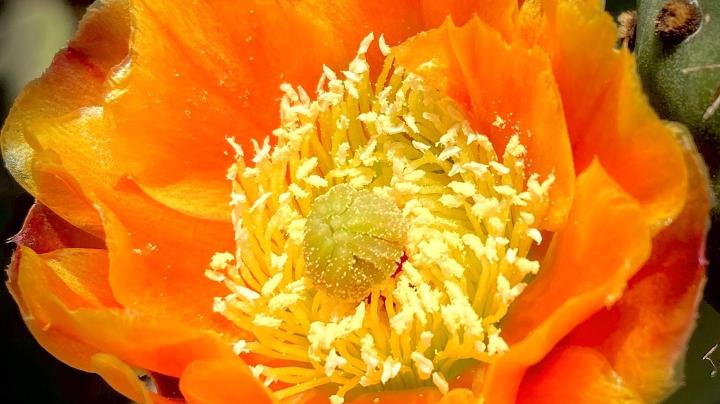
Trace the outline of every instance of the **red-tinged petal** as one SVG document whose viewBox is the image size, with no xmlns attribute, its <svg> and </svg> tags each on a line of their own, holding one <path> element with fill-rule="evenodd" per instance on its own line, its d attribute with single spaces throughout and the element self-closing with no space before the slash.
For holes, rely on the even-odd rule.
<svg viewBox="0 0 720 404">
<path fill-rule="evenodd" d="M 601 404 L 637 404 L 646 403 L 641 398 L 616 375 L 605 357 L 593 350 L 576 347 L 570 347 L 554 351 L 539 365 L 532 368 L 527 372 L 517 399 L 518 403 L 546 404 L 565 403 Z"/>
<path fill-rule="evenodd" d="M 419 12 L 414 1 L 392 2 L 350 0 L 338 2 L 311 1 L 305 2 L 276 2 L 250 1 L 241 3 L 207 2 L 184 3 L 140 0 L 133 3 L 134 28 L 132 42 L 132 56 L 128 64 L 119 70 L 114 79 L 115 96 L 108 104 L 117 126 L 112 139 L 112 149 L 123 169 L 129 171 L 147 193 L 168 206 L 198 217 L 218 220 L 227 218 L 228 185 L 224 178 L 227 168 L 233 162 L 225 136 L 234 136 L 252 156 L 251 139 L 262 140 L 278 123 L 279 86 L 283 81 L 301 85 L 310 92 L 314 90 L 324 64 L 334 68 L 345 66 L 352 59 L 362 38 L 370 32 L 383 33 L 392 45 L 422 29 Z M 203 191 L 189 194 L 185 191 L 196 188 L 200 183 Z"/>
<path fill-rule="evenodd" d="M 562 100 L 572 147 L 576 172 L 583 171 L 596 157 L 625 191 L 640 201 L 648 222 L 655 233 L 678 214 L 683 205 L 687 178 L 681 151 L 671 133 L 662 123 L 646 101 L 636 71 L 632 55 L 625 49 L 615 50 L 616 26 L 609 14 L 598 12 L 595 2 L 547 1 L 530 1 L 525 3 L 519 21 L 526 26 L 520 30 L 531 46 L 537 43 L 545 49 L 550 57 Z"/>
<path fill-rule="evenodd" d="M 545 228 L 556 229 L 564 223 L 572 199 L 574 174 L 572 157 L 563 115 L 563 110 L 549 61 L 539 48 L 528 49 L 518 43 L 507 44 L 499 34 L 477 18 L 459 28 L 448 22 L 440 28 L 419 35 L 393 50 L 400 64 L 421 75 L 425 80 L 453 97 L 464 109 L 474 129 L 488 135 L 498 151 L 502 152 L 510 136 L 517 133 L 528 150 L 529 171 L 545 176 L 554 173 L 556 180 L 550 191 L 550 197 L 553 202 L 544 222 Z"/>
<path fill-rule="evenodd" d="M 44 253 L 63 248 L 71 247 L 74 248 L 88 248 L 101 249 L 105 246 L 104 241 L 79 229 L 63 219 L 44 205 L 36 203 L 32 206 L 25 219 L 21 231 L 10 240 L 16 244 L 29 247 L 38 253 Z"/>
<path fill-rule="evenodd" d="M 37 158 L 36 144 L 26 138 L 28 126 L 42 120 L 60 116 L 84 106 L 101 104 L 103 95 L 102 89 L 107 71 L 126 56 L 129 33 L 129 16 L 126 2 L 121 0 L 99 2 L 89 9 L 88 13 L 81 23 L 78 32 L 67 48 L 59 53 L 41 79 L 29 84 L 16 101 L 3 127 L 0 143 L 6 165 L 17 181 L 45 204 L 66 219 L 87 231 L 94 232 L 99 228 L 99 218 L 92 208 L 76 195 L 74 190 L 64 187 L 62 179 L 54 179 L 48 176 L 39 179 L 33 166 Z"/>
<path fill-rule="evenodd" d="M 652 255 L 641 271 L 631 279 L 628 289 L 617 303 L 609 309 L 602 310 L 586 321 L 563 342 L 563 346 L 582 346 L 593 350 L 604 357 L 616 375 L 635 391 L 646 402 L 660 401 L 677 387 L 682 377 L 677 371 L 693 328 L 704 281 L 704 241 L 708 226 L 708 214 L 710 206 L 710 194 L 705 167 L 690 140 L 690 135 L 686 133 L 684 141 L 685 151 L 685 161 L 690 175 L 687 202 L 680 216 L 668 227 L 664 229 L 654 238 Z M 524 381 L 525 385 L 534 381 Z"/>
<path fill-rule="evenodd" d="M 234 358 L 225 360 L 199 361 L 193 362 L 184 372 L 180 381 L 180 388 L 185 398 L 189 404 L 226 404 L 247 402 L 260 404 L 277 402 L 269 392 L 250 372 L 248 368 L 238 360 Z"/>
<path fill-rule="evenodd" d="M 117 306 L 112 297 L 107 280 L 107 265 L 106 252 L 101 249 L 104 245 L 103 241 L 74 227 L 41 204 L 35 204 L 29 212 L 22 229 L 12 240 L 20 246 L 32 249 L 40 253 L 46 253 L 53 265 L 43 266 L 39 269 L 48 280 L 48 285 L 53 288 L 46 293 L 58 293 L 67 297 L 77 306 L 94 307 L 105 304 L 110 307 Z M 91 371 L 92 367 L 89 361 L 95 349 L 79 340 L 41 323 L 32 315 L 18 283 L 21 255 L 19 247 L 7 270 L 8 278 L 6 286 L 18 305 L 27 326 L 40 345 L 64 362 L 76 368 Z M 76 262 L 69 267 L 56 264 L 67 257 Z M 83 265 L 87 262 L 98 266 Z"/>
<path fill-rule="evenodd" d="M 538 275 L 513 305 L 502 324 L 502 335 L 510 345 L 510 349 L 489 366 L 482 394 L 492 403 L 508 403 L 513 401 L 523 374 L 528 367 L 540 361 L 559 341 L 596 311 L 618 299 L 625 288 L 628 280 L 638 271 L 650 253 L 650 234 L 637 202 L 629 196 L 609 177 L 597 161 L 578 177 L 575 196 L 566 227 L 555 234 Z"/>
</svg>

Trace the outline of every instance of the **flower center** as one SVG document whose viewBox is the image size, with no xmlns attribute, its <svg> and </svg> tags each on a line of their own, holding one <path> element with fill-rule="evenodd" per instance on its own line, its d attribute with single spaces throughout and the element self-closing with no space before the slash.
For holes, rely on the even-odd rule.
<svg viewBox="0 0 720 404">
<path fill-rule="evenodd" d="M 215 299 L 215 309 L 253 337 L 234 344 L 236 354 L 252 352 L 253 371 L 283 399 L 323 385 L 336 389 L 330 401 L 337 403 L 363 392 L 435 385 L 444 394 L 450 381 L 471 363 L 488 363 L 508 348 L 501 335 L 500 322 L 512 301 L 521 293 L 529 276 L 538 272 L 539 263 L 527 257 L 533 245 L 543 239 L 536 225 L 545 213 L 552 176 L 541 181 L 537 174 L 525 175 L 525 151 L 517 135 L 510 137 L 500 157 L 487 137 L 473 130 L 452 100 L 424 84 L 420 78 L 397 65 L 381 37 L 380 48 L 387 58 L 376 81 L 371 81 L 365 54 L 373 38 L 367 37 L 342 79 L 325 67 L 313 102 L 303 89 L 282 85 L 281 126 L 273 132 L 277 144 L 256 143 L 251 165 L 246 164 L 241 148 L 235 145 L 239 159 L 227 174 L 233 183 L 232 214 L 236 232 L 237 252 L 216 254 L 206 274 L 211 279 L 225 284 L 231 293 Z M 495 126 L 513 125 L 509 118 L 496 117 Z M 403 265 L 395 275 L 400 257 Z"/>
<path fill-rule="evenodd" d="M 368 294 L 373 286 L 378 285 L 394 273 L 403 252 L 406 229 L 406 222 L 401 212 L 391 199 L 371 192 L 365 189 L 357 189 L 347 184 L 340 184 L 333 187 L 325 194 L 317 198 L 312 204 L 305 226 L 303 245 L 307 275 L 316 288 L 331 296 L 347 300 L 358 301 Z"/>
</svg>

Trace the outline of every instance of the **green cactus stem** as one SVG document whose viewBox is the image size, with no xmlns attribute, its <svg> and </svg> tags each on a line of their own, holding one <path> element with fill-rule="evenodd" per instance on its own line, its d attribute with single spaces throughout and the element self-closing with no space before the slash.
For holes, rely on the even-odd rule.
<svg viewBox="0 0 720 404">
<path fill-rule="evenodd" d="M 635 51 L 638 62 L 638 70 L 651 103 L 662 118 L 683 123 L 689 128 L 713 175 L 716 192 L 720 190 L 718 171 L 720 167 L 720 0 L 639 0 Z"/>
</svg>

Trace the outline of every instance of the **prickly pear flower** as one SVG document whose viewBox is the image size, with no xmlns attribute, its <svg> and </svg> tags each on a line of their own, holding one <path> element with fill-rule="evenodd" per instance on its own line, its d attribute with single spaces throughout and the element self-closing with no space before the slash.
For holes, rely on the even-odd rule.
<svg viewBox="0 0 720 404">
<path fill-rule="evenodd" d="M 114 388 L 137 402 L 233 403 L 238 402 L 635 402 L 658 401 L 674 390 L 683 376 L 675 371 L 692 328 L 705 271 L 703 252 L 710 203 L 704 166 L 681 127 L 662 123 L 643 99 L 630 53 L 614 48 L 615 26 L 594 1 L 358 2 L 191 2 L 104 0 L 91 7 L 74 40 L 16 102 L 2 133 L 3 155 L 13 176 L 38 199 L 16 241 L 8 284 L 30 330 L 41 345 L 72 366 L 101 375 Z"/>
</svg>

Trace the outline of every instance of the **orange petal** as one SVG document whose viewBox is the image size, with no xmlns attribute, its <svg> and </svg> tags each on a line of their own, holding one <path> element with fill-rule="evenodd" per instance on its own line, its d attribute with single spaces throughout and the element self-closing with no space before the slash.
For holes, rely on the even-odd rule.
<svg viewBox="0 0 720 404">
<path fill-rule="evenodd" d="M 106 232 L 110 263 L 110 282 L 114 295 L 125 307 L 134 309 L 185 325 L 208 329 L 231 331 L 225 318 L 212 311 L 213 297 L 226 295 L 226 289 L 220 284 L 211 281 L 204 276 L 204 269 L 208 267 L 212 255 L 217 251 L 232 251 L 234 244 L 232 240 L 232 228 L 229 223 L 209 222 L 191 218 L 166 207 L 150 203 L 134 203 L 133 182 L 122 183 L 121 195 L 125 195 L 129 203 L 123 208 L 101 204 Z M 103 203 L 111 203 L 111 199 L 103 199 Z"/>
<path fill-rule="evenodd" d="M 685 144 L 686 150 L 685 159 L 690 177 L 687 202 L 681 214 L 671 225 L 660 232 L 653 241 L 652 255 L 641 271 L 631 279 L 628 289 L 614 306 L 596 314 L 575 330 L 565 341 L 563 345 L 587 347 L 604 356 L 614 372 L 633 388 L 645 402 L 660 402 L 677 387 L 682 377 L 677 371 L 693 328 L 705 278 L 704 242 L 708 227 L 708 214 L 710 206 L 710 194 L 706 171 L 702 160 L 697 154 L 689 134 L 686 134 Z"/>
<path fill-rule="evenodd" d="M 681 151 L 670 132 L 662 123 L 647 102 L 637 75 L 633 57 L 626 49 L 615 50 L 616 25 L 608 14 L 599 11 L 595 2 L 573 2 L 569 1 L 549 2 L 532 1 L 526 3 L 525 15 L 534 15 L 525 19 L 526 30 L 536 32 L 547 30 L 535 38 L 550 56 L 566 116 L 572 147 L 576 171 L 580 172 L 597 157 L 609 174 L 631 195 L 639 200 L 648 221 L 656 232 L 678 214 L 684 202 L 687 177 Z"/>
<path fill-rule="evenodd" d="M 111 258 L 110 275 L 114 296 L 123 306 L 147 312 L 154 311 L 161 312 L 165 318 L 205 319 L 216 316 L 212 311 L 212 298 L 224 293 L 222 288 L 206 279 L 203 274 L 214 252 L 232 250 L 234 245 L 229 217 L 224 221 L 209 221 L 191 217 L 162 205 L 148 196 L 131 180 L 124 177 L 120 169 L 114 162 L 108 148 L 108 120 L 102 108 L 85 108 L 57 119 L 48 120 L 33 126 L 29 132 L 46 153 L 52 153 L 58 157 L 54 172 L 73 183 L 83 196 L 92 200 L 95 207 L 104 206 L 103 226 Z M 214 321 L 205 321 L 204 326 L 214 326 Z M 88 158 L 88 152 L 93 153 L 93 158 Z"/>
<path fill-rule="evenodd" d="M 37 150 L 31 163 L 31 173 L 33 184 L 37 186 L 37 190 L 31 190 L 36 199 L 49 207 L 60 216 L 71 222 L 75 226 L 100 238 L 103 236 L 103 231 L 98 219 L 98 215 L 91 202 L 82 191 L 75 180 L 63 168 L 54 152 L 46 150 Z"/>
<path fill-rule="evenodd" d="M 26 325 L 33 336 L 40 346 L 62 362 L 74 368 L 89 372 L 93 372 L 93 367 L 89 359 L 97 352 L 96 348 L 85 343 L 54 328 L 47 328 L 45 324 L 40 324 L 36 319 L 25 317 L 24 320 Z M 24 314 L 28 311 L 21 310 Z"/>
<path fill-rule="evenodd" d="M 554 351 L 541 364 L 530 369 L 525 378 L 516 402 L 538 404 L 571 403 L 595 404 L 616 403 L 637 404 L 646 403 L 634 391 L 625 384 L 621 378 L 613 374 L 613 369 L 604 357 L 593 350 L 576 347 L 570 347 Z"/>
<path fill-rule="evenodd" d="M 451 404 L 480 403 L 479 399 L 468 389 L 453 389 L 443 396 L 434 386 L 430 388 L 418 388 L 410 390 L 398 391 L 390 391 L 375 393 L 367 393 L 356 399 L 349 402 L 353 404 L 369 404 L 373 403 L 394 404 L 431 404 L 429 403 Z"/>
<path fill-rule="evenodd" d="M 113 307 L 95 306 L 99 300 L 83 300 L 81 294 L 71 288 L 71 284 L 63 283 L 54 274 L 60 266 L 64 266 L 63 270 L 72 272 L 71 264 L 77 267 L 97 264 L 92 257 L 99 252 L 58 250 L 48 255 L 38 255 L 28 248 L 20 247 L 15 259 L 17 275 L 14 288 L 22 299 L 24 318 L 34 324 L 30 329 L 47 334 L 43 337 L 51 338 L 53 331 L 67 340 L 74 340 L 99 352 L 109 353 L 134 366 L 177 377 L 192 360 L 218 357 L 230 351 L 229 344 L 210 331 L 182 325 L 140 312 Z M 66 349 L 59 344 L 54 344 L 48 348 L 60 349 L 59 358 L 64 359 L 73 354 L 88 354 L 92 349 L 69 351 L 81 345 Z M 65 259 L 70 253 L 78 254 L 71 262 Z M 77 362 L 87 364 L 87 358 L 77 358 Z M 56 260 L 54 269 L 50 265 L 50 259 Z M 81 263 L 83 254 L 87 260 Z"/>
<path fill-rule="evenodd" d="M 440 28 L 418 35 L 394 50 L 400 64 L 421 75 L 425 80 L 448 94 L 457 101 L 464 110 L 474 129 L 488 135 L 498 151 L 502 153 L 510 136 L 518 132 L 522 143 L 528 148 L 529 171 L 545 176 L 554 173 L 556 181 L 550 191 L 550 197 L 553 203 L 545 219 L 544 227 L 556 230 L 564 221 L 571 202 L 574 174 L 572 156 L 559 95 L 553 77 L 549 61 L 539 48 L 528 49 L 517 43 L 507 44 L 499 34 L 476 17 L 459 29 L 449 21 Z"/>
<path fill-rule="evenodd" d="M 267 389 L 261 385 L 258 381 L 250 372 L 247 366 L 236 360 L 218 360 L 210 361 L 195 361 L 183 373 L 180 383 L 180 388 L 185 398 L 189 404 L 225 404 L 249 402 L 254 404 L 271 403 L 276 402 Z"/>
<path fill-rule="evenodd" d="M 65 300 L 66 304 L 75 308 L 102 307 L 119 307 L 113 296 L 108 282 L 107 265 L 107 252 L 102 248 L 104 244 L 92 236 L 74 227 L 56 215 L 45 206 L 36 204 L 31 209 L 20 233 L 12 239 L 18 244 L 7 272 L 8 276 L 7 287 L 24 313 L 30 309 L 20 288 L 20 268 L 24 251 L 31 251 L 34 255 L 33 247 L 45 257 L 43 265 L 34 265 L 32 270 L 43 278 L 38 284 L 38 290 L 46 286 L 45 292 L 56 295 Z"/>
<path fill-rule="evenodd" d="M 187 268 L 192 264 L 193 279 L 202 278 L 202 270 L 215 250 L 230 248 L 232 244 L 232 230 L 229 224 L 197 222 L 177 214 L 153 201 L 135 187 L 129 186 L 129 191 L 116 186 L 123 173 L 115 164 L 107 146 L 107 122 L 102 109 L 86 106 L 101 103 L 104 74 L 116 61 L 122 47 L 126 52 L 127 36 L 116 32 L 129 23 L 122 12 L 127 13 L 126 4 L 118 2 L 106 2 L 87 17 L 67 54 L 74 57 L 58 56 L 55 64 L 38 84 L 42 91 L 28 90 L 28 100 L 42 105 L 20 102 L 16 106 L 19 124 L 9 124 L 5 131 L 9 134 L 21 126 L 24 131 L 17 142 L 26 141 L 33 146 L 33 155 L 20 158 L 28 158 L 31 165 L 29 175 L 38 189 L 30 188 L 40 200 L 52 199 L 52 208 L 74 224 L 97 235 L 104 234 L 93 203 L 103 200 L 124 217 L 130 217 L 134 220 L 126 220 L 123 232 L 134 232 L 134 225 L 142 230 L 143 244 L 132 247 L 145 248 L 148 242 L 163 248 L 162 261 L 153 260 L 154 267 L 166 269 L 163 273 L 147 271 L 147 276 L 141 277 L 129 270 L 127 276 L 121 272 L 132 267 L 113 265 L 113 279 L 122 279 L 127 288 L 116 285 L 114 293 L 119 302 L 131 308 L 163 307 L 157 311 L 169 310 L 164 301 L 168 295 L 152 292 L 162 288 L 161 283 L 176 282 L 182 271 L 176 268 L 169 277 L 166 268 L 175 261 L 184 263 L 177 268 Z M 192 315 L 197 319 L 211 313 L 211 293 L 202 293 L 207 289 L 193 287 L 189 290 L 201 292 L 201 299 L 193 299 L 193 292 L 184 295 L 192 304 L 182 303 L 185 312 L 192 311 L 193 307 L 202 307 Z M 79 94 L 66 94 L 62 91 L 69 83 Z M 73 74 L 77 74 L 84 81 L 73 86 Z M 19 158 L 15 152 L 5 150 L 9 159 Z M 193 233 L 192 229 L 204 229 L 204 234 Z M 27 115 L 27 125 L 19 120 Z M 5 134 L 4 139 L 17 140 Z M 171 227 L 168 223 L 175 224 L 179 227 Z M 154 306 L 153 299 L 160 301 Z"/>
<path fill-rule="evenodd" d="M 421 404 L 438 402 L 441 399 L 442 395 L 436 388 L 420 388 L 406 391 L 391 391 L 371 393 L 364 394 L 356 399 L 351 401 L 352 404 L 368 404 L 378 402 L 396 404 Z"/>
<path fill-rule="evenodd" d="M 126 55 L 129 32 L 129 16 L 126 2 L 121 0 L 100 2 L 91 7 L 80 25 L 78 32 L 66 49 L 57 54 L 52 64 L 41 78 L 27 86 L 16 101 L 4 125 L 0 142 L 7 167 L 17 181 L 32 194 L 67 220 L 90 232 L 99 229 L 99 218 L 91 207 L 79 197 L 70 198 L 74 191 L 65 187 L 62 180 L 46 176 L 41 180 L 44 184 L 39 184 L 33 169 L 37 155 L 36 145 L 26 139 L 27 127 L 32 123 L 63 115 L 80 107 L 100 104 L 102 100 L 102 89 L 106 73 Z M 78 216 L 81 211 L 86 212 Z"/>
<path fill-rule="evenodd" d="M 619 298 L 628 280 L 646 260 L 650 249 L 649 231 L 636 201 L 625 193 L 605 172 L 600 164 L 596 162 L 578 177 L 575 196 L 566 227 L 555 234 L 539 274 L 512 306 L 502 325 L 502 334 L 510 345 L 510 350 L 491 365 L 487 373 L 483 395 L 494 403 L 512 402 L 525 369 L 538 362 L 566 335 L 595 312 Z"/>
<path fill-rule="evenodd" d="M 12 240 L 20 246 L 33 249 L 43 253 L 48 253 L 53 263 L 64 257 L 71 256 L 74 262 L 73 266 L 57 268 L 57 274 L 50 266 L 42 266 L 37 268 L 47 280 L 48 289 L 45 293 L 56 293 L 67 298 L 76 306 L 116 305 L 111 296 L 107 278 L 103 279 L 103 274 L 107 275 L 106 255 L 103 250 L 97 249 L 105 245 L 102 241 L 76 228 L 55 214 L 42 204 L 35 204 L 29 212 L 22 229 Z M 95 351 L 92 347 L 53 328 L 48 328 L 30 313 L 30 307 L 21 290 L 18 282 L 21 258 L 21 248 L 17 249 L 7 270 L 8 278 L 6 286 L 18 305 L 28 328 L 40 345 L 64 362 L 73 367 L 88 371 L 92 369 L 90 358 Z M 84 265 L 85 254 L 89 263 L 100 264 L 97 268 Z M 61 250 L 67 247 L 77 248 Z"/>
<path fill-rule="evenodd" d="M 242 366 L 241 360 L 231 355 L 228 343 L 209 331 L 171 321 L 136 310 L 126 310 L 119 307 L 112 297 L 108 278 L 107 252 L 103 250 L 71 248 L 63 248 L 39 255 L 27 247 L 19 246 L 9 272 L 10 277 L 8 285 L 19 305 L 29 329 L 44 348 L 68 364 L 87 371 L 99 373 L 117 390 L 140 402 L 167 403 L 165 398 L 139 390 L 140 385 L 130 369 L 125 363 L 148 370 L 178 377 L 191 361 L 228 356 Z"/>
<path fill-rule="evenodd" d="M 47 289 L 43 292 L 52 294 L 60 300 L 71 310 L 82 308 L 113 307 L 119 307 L 113 296 L 108 283 L 108 271 L 107 252 L 102 250 L 66 248 L 46 253 L 42 255 L 45 264 L 42 268 Z"/>
<path fill-rule="evenodd" d="M 91 361 L 94 367 L 93 371 L 99 375 L 114 389 L 137 403 L 144 404 L 167 404 L 176 403 L 176 401 L 163 397 L 149 391 L 147 387 L 138 377 L 138 376 L 132 368 L 118 358 L 108 354 L 99 353 L 92 356 Z"/>
<path fill-rule="evenodd" d="M 478 16 L 481 20 L 500 32 L 506 37 L 510 37 L 514 30 L 513 26 L 514 18 L 518 11 L 518 2 L 515 0 L 422 0 L 420 6 L 422 10 L 423 21 L 426 29 L 430 29 L 440 26 L 449 15 L 455 24 L 460 25 L 465 25 L 474 15 Z"/>
<path fill-rule="evenodd" d="M 262 139 L 279 123 L 278 107 L 279 85 L 283 82 L 298 84 L 310 91 L 315 88 L 324 64 L 336 69 L 346 66 L 354 55 L 361 39 L 370 32 L 384 33 L 389 43 L 396 43 L 421 29 L 421 19 L 413 1 L 397 2 L 347 0 L 339 2 L 316 1 L 269 3 L 261 1 L 249 1 L 241 3 L 195 2 L 188 4 L 165 1 L 138 1 L 133 3 L 134 24 L 131 60 L 114 76 L 114 95 L 108 105 L 117 125 L 112 138 L 112 150 L 123 169 L 131 173 L 145 191 L 166 205 L 195 216 L 210 219 L 226 219 L 229 188 L 223 177 L 232 160 L 225 137 L 234 135 L 251 155 L 252 149 L 250 139 Z"/>
</svg>

